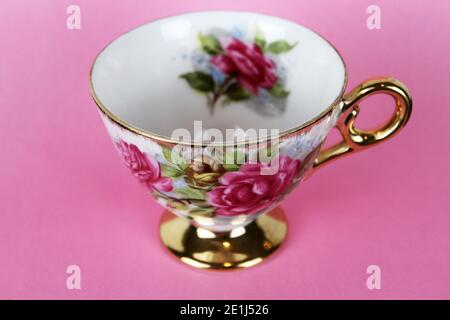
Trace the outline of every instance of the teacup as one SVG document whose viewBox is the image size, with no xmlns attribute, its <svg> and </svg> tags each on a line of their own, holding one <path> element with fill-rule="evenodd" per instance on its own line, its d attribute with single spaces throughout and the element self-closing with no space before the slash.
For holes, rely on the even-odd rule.
<svg viewBox="0 0 450 320">
<path fill-rule="evenodd" d="M 230 269 L 250 267 L 262 261 L 279 247 L 286 235 L 287 227 L 283 212 L 278 206 L 284 197 L 313 171 L 331 160 L 374 145 L 391 137 L 407 123 L 412 109 L 411 97 L 406 87 L 400 81 L 390 78 L 378 78 L 366 81 L 345 95 L 348 74 L 342 57 L 330 43 L 316 33 L 298 24 L 278 18 L 259 14 L 238 12 L 202 12 L 164 18 L 139 27 L 117 38 L 100 53 L 92 66 L 90 80 L 91 91 L 105 125 L 122 159 L 131 172 L 158 202 L 166 208 L 159 228 L 163 244 L 182 261 L 194 267 L 209 269 Z M 359 112 L 358 102 L 374 94 L 385 94 L 394 97 L 396 109 L 391 119 L 376 130 L 366 131 L 356 128 L 354 124 Z M 342 134 L 342 142 L 322 150 L 322 144 L 333 126 Z"/>
</svg>

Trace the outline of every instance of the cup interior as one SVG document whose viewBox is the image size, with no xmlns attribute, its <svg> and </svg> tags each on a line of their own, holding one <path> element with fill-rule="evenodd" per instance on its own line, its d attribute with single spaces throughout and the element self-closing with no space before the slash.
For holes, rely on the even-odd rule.
<svg viewBox="0 0 450 320">
<path fill-rule="evenodd" d="M 223 131 L 236 128 L 277 129 L 284 131 L 300 126 L 320 116 L 341 96 L 345 86 L 346 74 L 344 63 L 338 52 L 324 39 L 314 32 L 298 24 L 278 18 L 258 14 L 233 12 L 204 12 L 165 18 L 143 25 L 121 36 L 108 45 L 97 57 L 91 71 L 91 88 L 98 105 L 126 124 L 153 134 L 170 138 L 175 129 L 182 128 L 192 131 L 196 120 L 201 120 L 203 129 L 215 128 Z"/>
</svg>

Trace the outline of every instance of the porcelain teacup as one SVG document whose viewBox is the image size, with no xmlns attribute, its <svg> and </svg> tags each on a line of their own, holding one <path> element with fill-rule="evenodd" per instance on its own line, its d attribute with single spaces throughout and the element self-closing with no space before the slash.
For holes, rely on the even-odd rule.
<svg viewBox="0 0 450 320">
<path fill-rule="evenodd" d="M 201 12 L 165 18 L 140 26 L 114 40 L 98 55 L 92 67 L 90 81 L 91 91 L 105 125 L 121 158 L 130 171 L 146 189 L 167 211 L 162 218 L 160 229 L 161 241 L 182 261 L 194 267 L 209 269 L 229 269 L 249 267 L 257 264 L 279 247 L 286 235 L 287 227 L 282 210 L 278 207 L 284 197 L 314 170 L 333 159 L 370 147 L 391 137 L 407 123 L 412 109 L 411 97 L 406 87 L 400 81 L 390 78 L 369 79 L 346 94 L 347 70 L 341 55 L 329 42 L 311 30 L 293 22 L 260 14 L 237 12 Z M 386 94 L 394 98 L 396 109 L 391 119 L 376 130 L 366 131 L 356 128 L 354 123 L 359 111 L 358 102 L 374 94 Z M 322 150 L 323 142 L 333 127 L 337 128 L 342 136 L 342 142 Z"/>
</svg>

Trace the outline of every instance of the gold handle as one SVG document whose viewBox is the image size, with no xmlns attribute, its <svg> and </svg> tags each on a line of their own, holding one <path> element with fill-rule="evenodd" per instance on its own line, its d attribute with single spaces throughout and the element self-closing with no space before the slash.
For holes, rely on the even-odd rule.
<svg viewBox="0 0 450 320">
<path fill-rule="evenodd" d="M 360 151 L 393 137 L 399 130 L 405 126 L 409 119 L 412 109 L 412 100 L 409 92 L 405 85 L 396 79 L 388 78 L 381 78 L 366 81 L 344 96 L 342 103 L 342 112 L 337 122 L 336 126 L 343 138 L 342 142 L 334 145 L 320 152 L 314 163 L 314 169 L 341 156 L 349 154 L 354 151 Z M 394 114 L 386 124 L 375 130 L 367 131 L 357 129 L 354 125 L 355 121 L 360 109 L 358 103 L 374 94 L 386 94 L 394 98 L 396 105 L 396 110 Z"/>
</svg>

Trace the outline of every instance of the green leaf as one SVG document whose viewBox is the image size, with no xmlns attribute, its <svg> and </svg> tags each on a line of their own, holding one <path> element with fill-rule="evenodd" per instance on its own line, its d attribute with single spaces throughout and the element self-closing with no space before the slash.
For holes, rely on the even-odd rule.
<svg viewBox="0 0 450 320">
<path fill-rule="evenodd" d="M 234 147 L 230 148 L 227 148 L 224 155 L 223 160 L 223 165 L 224 167 L 228 166 L 231 168 L 236 168 L 233 166 L 237 166 L 237 170 L 238 170 L 241 164 L 245 163 L 245 153 L 241 152 L 241 151 Z"/>
<path fill-rule="evenodd" d="M 283 98 L 287 97 L 290 93 L 290 92 L 285 90 L 281 85 L 277 84 L 269 90 L 267 91 L 273 96 L 279 98 Z"/>
<path fill-rule="evenodd" d="M 266 42 L 265 39 L 261 38 L 255 38 L 254 42 L 258 45 L 261 49 L 262 50 L 264 51 L 266 46 Z"/>
<path fill-rule="evenodd" d="M 261 33 L 257 33 L 254 39 L 255 44 L 257 44 L 264 52 L 266 45 L 266 41 Z"/>
<path fill-rule="evenodd" d="M 251 97 L 251 93 L 250 93 L 242 86 L 238 83 L 235 83 L 228 87 L 228 88 L 225 92 L 226 95 L 230 100 L 235 101 L 239 101 L 247 99 Z"/>
<path fill-rule="evenodd" d="M 219 41 L 215 36 L 211 35 L 203 35 L 202 33 L 198 33 L 198 38 L 200 42 L 202 50 L 211 55 L 215 55 L 220 53 L 224 51 Z"/>
<path fill-rule="evenodd" d="M 176 164 L 177 165 L 182 168 L 184 168 L 184 165 L 186 165 L 186 161 L 183 157 L 183 156 L 176 152 L 172 152 L 172 163 Z"/>
<path fill-rule="evenodd" d="M 207 217 L 212 217 L 214 212 L 214 208 L 203 209 L 201 208 L 193 208 L 188 211 L 190 215 L 196 216 Z"/>
<path fill-rule="evenodd" d="M 189 208 L 190 207 L 186 204 L 180 201 L 176 201 L 172 199 L 169 198 L 167 201 L 167 204 L 169 208 L 172 208 L 178 210 L 188 210 Z"/>
<path fill-rule="evenodd" d="M 276 41 L 269 44 L 267 48 L 268 51 L 275 54 L 278 54 L 290 51 L 292 49 L 298 44 L 296 43 L 292 44 L 292 45 L 287 42 L 288 41 L 282 40 L 278 40 L 280 41 Z"/>
<path fill-rule="evenodd" d="M 263 51 L 266 49 L 266 41 L 263 32 L 257 27 L 255 30 L 254 43 L 258 45 Z"/>
<path fill-rule="evenodd" d="M 177 152 L 172 152 L 172 150 L 171 149 L 163 148 L 163 153 L 164 157 L 167 161 L 176 165 L 181 169 L 179 170 L 183 170 L 187 167 L 186 160 Z"/>
<path fill-rule="evenodd" d="M 190 199 L 205 200 L 205 196 L 204 192 L 200 191 L 200 190 L 189 187 L 182 187 L 184 188 L 175 189 L 173 192 L 178 195 L 184 198 Z"/>
<path fill-rule="evenodd" d="M 189 83 L 190 87 L 201 92 L 210 92 L 214 91 L 215 85 L 214 79 L 209 75 L 203 72 L 199 71 L 198 71 L 187 73 L 180 75 L 180 78 L 184 79 Z"/>
<path fill-rule="evenodd" d="M 166 148 L 163 148 L 163 154 L 165 158 L 168 162 L 172 162 L 171 157 L 171 150 Z"/>
<path fill-rule="evenodd" d="M 195 206 L 199 208 L 210 208 L 212 207 L 209 203 L 204 200 L 206 199 L 189 199 L 189 202 Z M 185 201 L 187 201 L 186 199 Z"/>
<path fill-rule="evenodd" d="M 226 171 L 238 171 L 240 167 L 239 165 L 235 164 L 223 164 L 223 168 L 224 167 Z"/>
<path fill-rule="evenodd" d="M 171 165 L 165 164 L 161 164 L 162 174 L 163 176 L 168 177 L 174 178 L 179 177 L 184 175 L 184 172 L 177 167 Z"/>
</svg>

